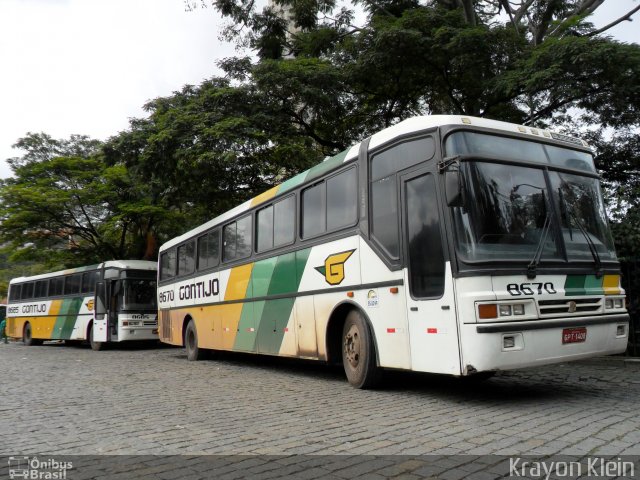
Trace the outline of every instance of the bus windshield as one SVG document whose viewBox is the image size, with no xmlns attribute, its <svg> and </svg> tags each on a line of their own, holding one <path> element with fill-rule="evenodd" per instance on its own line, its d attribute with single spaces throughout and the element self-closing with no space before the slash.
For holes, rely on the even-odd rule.
<svg viewBox="0 0 640 480">
<path fill-rule="evenodd" d="M 150 310 L 155 311 L 157 308 L 156 285 L 156 280 L 152 279 L 125 279 L 121 281 L 121 289 L 118 298 L 118 308 L 120 311 L 127 310 Z"/>
<path fill-rule="evenodd" d="M 539 261 L 612 261 L 616 258 L 598 180 L 590 176 L 551 170 L 553 165 L 585 171 L 594 172 L 593 161 L 587 153 L 537 143 L 467 132 L 459 132 L 450 136 L 447 142 L 447 155 L 466 154 L 481 154 L 482 160 L 461 162 L 460 168 L 463 178 L 465 206 L 453 208 L 457 252 L 465 261 L 485 261 L 498 260 L 531 261 L 540 249 Z M 487 156 L 532 162 L 521 166 L 491 162 Z M 483 147 L 498 138 L 490 155 Z M 550 164 L 551 168 L 544 168 L 543 163 Z M 469 135 L 475 137 L 470 141 L 465 137 Z M 477 137 L 489 137 L 480 142 Z"/>
</svg>

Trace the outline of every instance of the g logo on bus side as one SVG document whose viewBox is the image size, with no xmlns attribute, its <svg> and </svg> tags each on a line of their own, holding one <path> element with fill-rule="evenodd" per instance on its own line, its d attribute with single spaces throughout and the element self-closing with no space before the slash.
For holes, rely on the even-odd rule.
<svg viewBox="0 0 640 480">
<path fill-rule="evenodd" d="M 345 279 L 345 263 L 355 250 L 355 249 L 334 254 L 327 257 L 323 266 L 315 267 L 318 272 L 325 276 L 326 282 L 331 285 L 338 285 Z"/>
</svg>

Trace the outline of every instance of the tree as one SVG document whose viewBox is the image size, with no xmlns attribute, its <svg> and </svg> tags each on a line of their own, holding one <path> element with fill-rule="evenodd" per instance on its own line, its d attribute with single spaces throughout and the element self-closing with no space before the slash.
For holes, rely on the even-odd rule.
<svg viewBox="0 0 640 480">
<path fill-rule="evenodd" d="M 10 161 L 15 176 L 4 180 L 0 186 L 0 211 L 2 215 L 2 227 L 0 237 L 13 260 L 30 260 L 39 262 L 49 269 L 81 265 L 119 258 L 155 258 L 157 246 L 152 240 L 155 219 L 166 215 L 163 210 L 149 203 L 145 183 L 138 178 L 132 177 L 124 165 L 107 165 L 99 151 L 100 143 L 85 137 L 75 136 L 67 140 L 55 140 L 44 134 L 30 134 L 17 142 L 27 152 L 24 156 Z"/>
<path fill-rule="evenodd" d="M 619 43 L 606 35 L 610 27 L 630 19 L 640 10 L 640 4 L 606 26 L 597 28 L 589 22 L 590 15 L 604 4 L 604 0 L 353 0 L 350 8 L 338 8 L 333 0 L 275 0 L 260 11 L 253 0 L 186 0 L 186 7 L 211 6 L 230 21 L 224 35 L 257 52 L 256 61 L 226 59 L 221 65 L 229 77 L 245 86 L 257 86 L 265 98 L 280 99 L 281 111 L 298 130 L 329 155 L 379 129 L 413 115 L 438 113 L 481 116 L 539 127 L 561 129 L 592 138 L 612 202 L 612 220 L 622 249 L 623 239 L 640 238 L 640 218 L 635 174 L 638 164 L 637 138 L 640 128 L 640 45 Z M 363 9 L 364 20 L 354 26 L 355 8 Z"/>
<path fill-rule="evenodd" d="M 345 106 L 345 101 L 352 102 L 343 123 L 352 125 L 365 123 L 365 134 L 415 114 L 446 113 L 483 116 L 539 126 L 566 122 L 564 114 L 579 109 L 591 122 L 606 125 L 637 125 L 639 96 L 636 78 L 640 72 L 640 50 L 638 45 L 625 45 L 603 35 L 612 26 L 631 17 L 640 7 L 635 8 L 608 26 L 598 29 L 588 22 L 588 16 L 603 4 L 603 0 L 508 1 L 504 0 L 431 0 L 421 3 L 415 0 L 357 0 L 352 7 L 361 6 L 367 15 L 363 26 L 353 26 L 354 10 L 336 10 L 335 1 L 276 0 L 259 12 L 255 2 L 246 0 L 216 0 L 209 3 L 231 21 L 224 35 L 256 50 L 258 59 L 249 70 L 248 82 L 265 85 L 265 64 L 275 59 L 283 70 L 291 69 L 290 63 L 299 61 L 299 83 L 314 82 L 315 67 L 307 59 L 319 59 L 335 69 L 334 105 Z M 270 28 L 263 20 L 275 15 L 286 28 Z M 191 9 L 199 3 L 191 0 L 184 3 Z M 273 79 L 274 64 L 266 69 Z M 268 50 L 262 49 L 260 45 L 272 45 Z"/>
<path fill-rule="evenodd" d="M 103 149 L 107 163 L 124 165 L 148 184 L 152 205 L 159 205 L 181 217 L 180 233 L 211 218 L 264 191 L 279 181 L 300 171 L 319 161 L 323 155 L 322 149 L 307 136 L 290 123 L 285 100 L 274 95 L 265 95 L 257 85 L 232 86 L 229 79 L 214 78 L 197 87 L 187 86 L 170 96 L 149 102 L 145 107 L 150 116 L 146 119 L 134 119 L 129 130 L 109 139 Z M 234 67 L 241 76 L 242 61 L 236 61 Z"/>
</svg>

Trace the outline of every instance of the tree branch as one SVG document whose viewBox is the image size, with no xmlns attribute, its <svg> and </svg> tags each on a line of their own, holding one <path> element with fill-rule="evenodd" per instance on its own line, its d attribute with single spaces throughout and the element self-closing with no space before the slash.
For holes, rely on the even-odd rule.
<svg viewBox="0 0 640 480">
<path fill-rule="evenodd" d="M 629 21 L 634 21 L 630 17 L 638 11 L 640 10 L 640 5 L 639 5 L 633 9 L 623 16 L 603 27 L 590 33 L 586 36 L 594 36 L 604 32 L 605 31 L 626 20 Z"/>
</svg>

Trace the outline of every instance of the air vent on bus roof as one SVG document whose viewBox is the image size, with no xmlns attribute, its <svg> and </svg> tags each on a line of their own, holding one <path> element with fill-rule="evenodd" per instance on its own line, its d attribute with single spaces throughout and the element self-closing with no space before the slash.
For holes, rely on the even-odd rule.
<svg viewBox="0 0 640 480">
<path fill-rule="evenodd" d="M 580 139 L 561 134 L 551 132 L 551 137 L 556 140 L 565 141 L 563 142 L 571 143 L 576 145 L 583 146 L 583 142 Z"/>
</svg>

